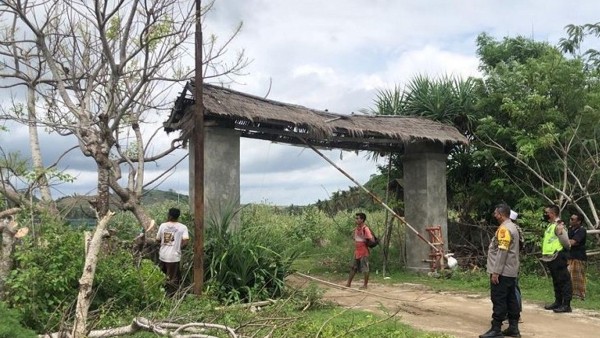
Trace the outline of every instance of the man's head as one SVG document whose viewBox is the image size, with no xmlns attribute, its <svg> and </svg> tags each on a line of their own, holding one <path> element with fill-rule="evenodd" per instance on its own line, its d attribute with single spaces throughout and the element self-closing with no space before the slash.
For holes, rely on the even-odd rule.
<svg viewBox="0 0 600 338">
<path fill-rule="evenodd" d="M 573 213 L 570 217 L 569 223 L 570 221 L 570 227 L 574 228 L 575 229 L 579 228 L 582 224 L 583 219 L 583 215 L 579 213 Z"/>
<path fill-rule="evenodd" d="M 168 212 L 168 220 L 173 221 L 177 221 L 180 215 L 180 210 L 176 208 L 170 208 Z"/>
<path fill-rule="evenodd" d="M 556 205 L 549 205 L 545 207 L 544 212 L 544 220 L 551 222 L 553 222 L 558 218 L 560 211 L 559 212 L 559 207 Z"/>
<path fill-rule="evenodd" d="M 365 222 L 367 217 L 365 213 L 356 213 L 355 216 L 355 222 L 358 226 L 359 225 Z"/>
<path fill-rule="evenodd" d="M 511 208 L 507 205 L 508 204 L 502 203 L 496 206 L 494 211 L 493 214 L 494 217 L 498 222 L 500 224 L 510 217 Z"/>
</svg>

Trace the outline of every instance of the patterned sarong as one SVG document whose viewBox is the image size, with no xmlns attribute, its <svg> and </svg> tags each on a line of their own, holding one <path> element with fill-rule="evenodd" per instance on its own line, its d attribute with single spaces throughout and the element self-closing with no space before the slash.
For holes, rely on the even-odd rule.
<svg viewBox="0 0 600 338">
<path fill-rule="evenodd" d="M 581 260 L 573 259 L 568 259 L 568 269 L 570 273 L 572 282 L 573 296 L 583 300 L 585 299 L 586 287 L 586 279 L 585 275 L 586 267 L 586 262 Z"/>
</svg>

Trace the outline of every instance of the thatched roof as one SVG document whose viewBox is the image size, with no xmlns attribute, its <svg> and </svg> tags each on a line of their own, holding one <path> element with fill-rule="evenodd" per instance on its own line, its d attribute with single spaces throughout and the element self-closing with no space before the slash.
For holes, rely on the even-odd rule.
<svg viewBox="0 0 600 338">
<path fill-rule="evenodd" d="M 448 148 L 457 143 L 467 144 L 466 138 L 454 127 L 426 119 L 411 117 L 351 115 L 343 115 L 270 100 L 224 88 L 205 84 L 203 90 L 205 113 L 205 121 L 241 131 L 241 136 L 291 144 L 304 144 L 299 138 L 306 140 L 309 144 L 320 147 L 354 150 L 368 150 L 384 152 L 400 152 L 406 142 L 422 140 L 441 142 Z M 176 101 L 168 121 L 163 124 L 166 132 L 181 130 L 184 139 L 188 139 L 193 128 L 194 88 L 192 83 L 188 83 Z"/>
</svg>

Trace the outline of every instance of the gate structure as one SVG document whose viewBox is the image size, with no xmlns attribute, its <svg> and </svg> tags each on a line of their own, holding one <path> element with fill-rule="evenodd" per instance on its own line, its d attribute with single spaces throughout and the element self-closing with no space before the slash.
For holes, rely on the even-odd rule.
<svg viewBox="0 0 600 338">
<path fill-rule="evenodd" d="M 424 235 L 428 224 L 439 224 L 442 239 L 447 238 L 446 163 L 448 151 L 457 144 L 467 144 L 467 139 L 454 127 L 424 118 L 391 116 L 344 115 L 266 99 L 211 85 L 205 84 L 203 88 L 203 102 L 205 109 L 205 164 L 205 213 L 231 203 L 239 205 L 240 149 L 240 136 L 302 146 L 310 145 L 317 148 L 370 151 L 384 154 L 398 153 L 403 155 L 405 220 Z M 166 132 L 180 131 L 182 139 L 189 141 L 193 132 L 193 120 L 195 103 L 193 82 L 189 82 L 176 100 L 168 120 L 163 124 Z M 406 240 L 407 268 L 425 272 L 430 269 L 428 262 L 431 247 L 411 237 Z M 193 187 L 194 171 L 190 170 L 190 186 Z M 190 188 L 190 201 L 194 202 L 193 189 Z M 190 154 L 193 154 L 193 144 L 189 144 Z"/>
</svg>

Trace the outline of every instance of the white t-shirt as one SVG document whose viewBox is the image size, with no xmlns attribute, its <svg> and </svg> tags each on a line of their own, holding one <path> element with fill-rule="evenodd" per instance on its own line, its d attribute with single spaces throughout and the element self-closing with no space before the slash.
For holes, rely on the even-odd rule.
<svg viewBox="0 0 600 338">
<path fill-rule="evenodd" d="M 159 252 L 159 259 L 164 262 L 179 262 L 181 259 L 181 246 L 182 240 L 186 240 L 189 239 L 188 230 L 186 226 L 178 222 L 165 222 L 160 225 L 157 235 L 157 240 L 161 240 L 161 244 Z"/>
</svg>

